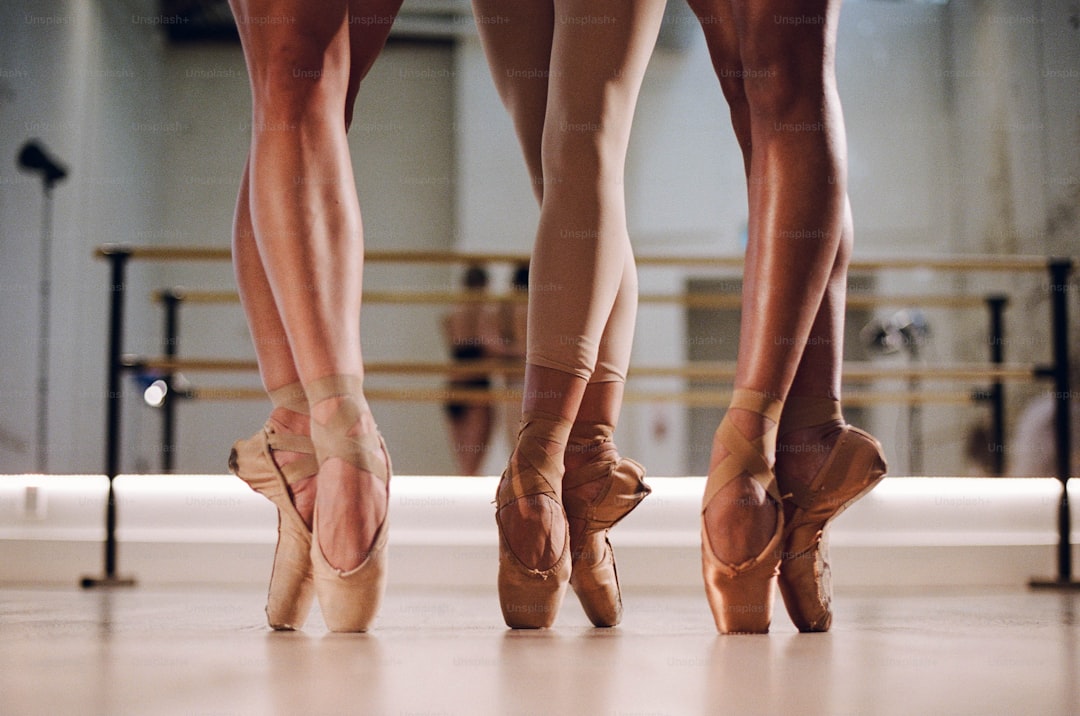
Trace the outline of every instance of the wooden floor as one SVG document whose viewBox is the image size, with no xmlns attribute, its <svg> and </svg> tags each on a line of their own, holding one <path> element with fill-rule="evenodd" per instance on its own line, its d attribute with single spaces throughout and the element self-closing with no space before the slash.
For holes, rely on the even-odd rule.
<svg viewBox="0 0 1080 716">
<path fill-rule="evenodd" d="M 1080 593 L 1004 590 L 852 592 L 837 594 L 835 627 L 829 634 L 799 635 L 780 609 L 768 636 L 716 636 L 703 595 L 697 590 L 625 593 L 626 618 L 618 629 L 591 629 L 571 593 L 553 630 L 517 633 L 502 626 L 493 590 L 391 591 L 373 631 L 365 635 L 327 634 L 316 608 L 304 632 L 273 633 L 264 626 L 262 589 L 144 587 L 90 590 L 0 586 L 0 714 L 31 714 L 229 714 L 583 714 L 602 716 L 710 714 L 1040 714 L 1080 714 Z"/>
</svg>

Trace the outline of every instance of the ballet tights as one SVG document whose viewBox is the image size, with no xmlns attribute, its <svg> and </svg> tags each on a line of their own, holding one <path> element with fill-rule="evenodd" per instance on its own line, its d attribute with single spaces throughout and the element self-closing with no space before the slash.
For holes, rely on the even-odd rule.
<svg viewBox="0 0 1080 716">
<path fill-rule="evenodd" d="M 591 383 L 625 382 L 634 332 L 637 306 L 637 275 L 629 240 L 624 231 L 603 241 L 537 241 L 530 278 L 528 349 L 526 362 L 584 378 Z M 609 270 L 611 265 L 622 265 L 622 271 Z"/>
</svg>

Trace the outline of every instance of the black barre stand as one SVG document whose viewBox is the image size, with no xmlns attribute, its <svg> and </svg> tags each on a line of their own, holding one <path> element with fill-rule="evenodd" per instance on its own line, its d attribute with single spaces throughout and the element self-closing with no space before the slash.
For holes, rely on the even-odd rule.
<svg viewBox="0 0 1080 716">
<path fill-rule="evenodd" d="M 1073 263 L 1072 259 L 1056 258 L 1049 261 L 1051 305 L 1051 323 L 1053 346 L 1053 365 L 1038 369 L 1037 375 L 1053 379 L 1056 403 L 1055 408 L 1056 466 L 1057 478 L 1061 484 L 1061 496 L 1058 508 L 1058 525 L 1059 541 L 1057 551 L 1057 579 L 1033 579 L 1029 582 L 1030 588 L 1080 591 L 1080 583 L 1072 577 L 1071 522 L 1068 488 L 1071 468 L 1071 424 L 1069 346 L 1068 342 L 1067 295 Z"/>
<path fill-rule="evenodd" d="M 123 317 L 126 291 L 125 276 L 127 262 L 132 254 L 132 249 L 124 247 L 110 246 L 101 248 L 100 254 L 110 261 L 111 269 L 109 335 L 107 392 L 106 396 L 107 430 L 105 472 L 108 482 L 106 509 L 106 532 L 104 546 L 104 576 L 83 576 L 80 581 L 81 588 L 131 587 L 135 585 L 134 577 L 125 577 L 117 575 L 116 505 L 114 482 L 120 467 L 120 443 L 119 438 L 121 423 L 122 391 L 121 383 L 123 370 L 122 351 Z"/>
</svg>

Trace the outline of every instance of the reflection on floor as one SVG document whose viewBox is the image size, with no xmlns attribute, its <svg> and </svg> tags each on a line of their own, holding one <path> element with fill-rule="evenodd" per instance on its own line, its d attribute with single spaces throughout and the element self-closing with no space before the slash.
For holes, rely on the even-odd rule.
<svg viewBox="0 0 1080 716">
<path fill-rule="evenodd" d="M 188 589 L 149 587 L 88 591 L 9 586 L 0 588 L 0 712 L 8 714 L 574 714 L 630 716 L 636 714 L 1080 714 L 1080 594 L 1015 590 L 849 592 L 837 594 L 835 630 L 822 636 L 797 634 L 780 606 L 769 636 L 716 636 L 703 596 L 698 590 L 627 592 L 624 625 L 610 630 L 591 629 L 570 593 L 554 629 L 536 632 L 514 632 L 503 628 L 493 591 L 390 591 L 374 630 L 366 635 L 328 635 L 316 610 L 302 633 L 272 633 L 263 626 L 263 590 L 200 587 Z"/>
</svg>

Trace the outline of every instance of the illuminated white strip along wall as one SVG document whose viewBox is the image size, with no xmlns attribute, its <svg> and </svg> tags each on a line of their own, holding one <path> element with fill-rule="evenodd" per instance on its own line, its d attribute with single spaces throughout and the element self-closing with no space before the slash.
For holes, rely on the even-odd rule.
<svg viewBox="0 0 1080 716">
<path fill-rule="evenodd" d="M 882 485 L 842 515 L 829 531 L 836 588 L 904 586 L 1017 586 L 1031 579 L 1056 577 L 1057 513 L 1061 483 L 1048 479 L 886 478 Z M 118 574 L 135 577 L 140 584 L 262 584 L 268 577 L 276 534 L 276 509 L 237 478 L 223 475 L 118 476 Z M 395 476 L 391 486 L 391 587 L 494 587 L 497 539 L 491 502 L 498 478 Z M 0 475 L 0 583 L 75 585 L 82 575 L 102 575 L 106 479 L 100 476 Z M 612 533 L 622 583 L 626 589 L 700 586 L 699 515 L 703 478 L 650 478 L 653 494 Z M 1070 482 L 1070 501 L 1080 513 L 1080 490 Z M 1074 517 L 1073 543 L 1079 534 Z"/>
</svg>

